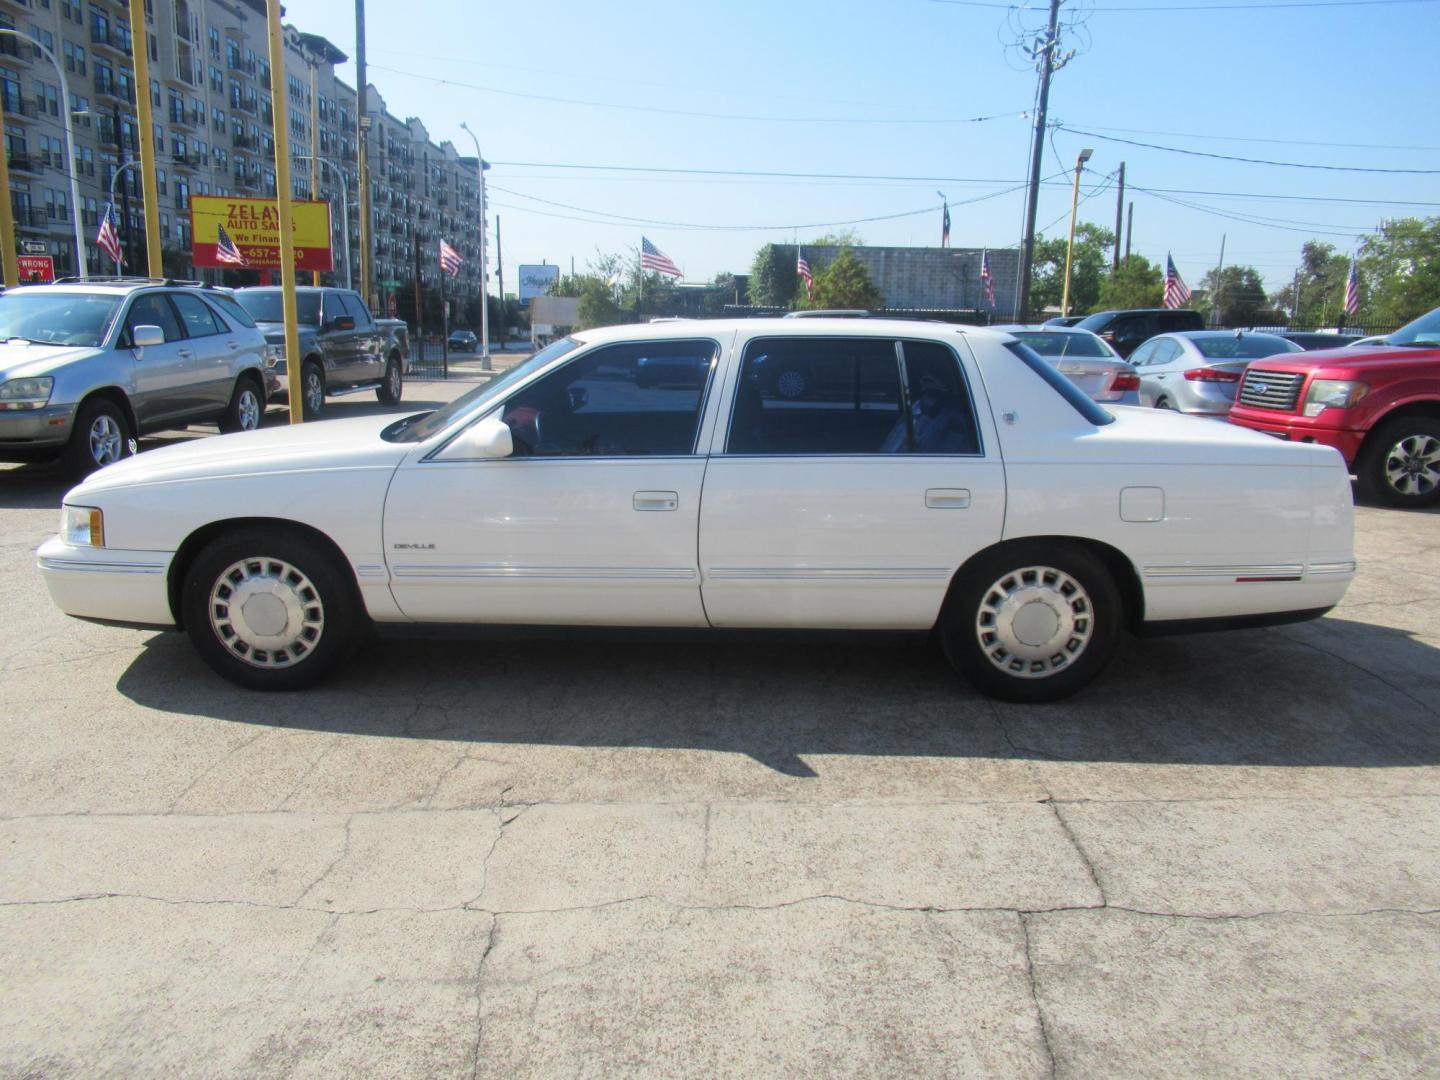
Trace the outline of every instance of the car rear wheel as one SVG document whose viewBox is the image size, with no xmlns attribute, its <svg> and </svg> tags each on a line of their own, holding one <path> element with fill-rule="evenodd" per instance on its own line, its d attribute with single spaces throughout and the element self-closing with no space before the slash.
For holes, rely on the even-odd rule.
<svg viewBox="0 0 1440 1080">
<path fill-rule="evenodd" d="M 403 372 L 401 363 L 398 357 L 392 356 L 388 361 L 381 386 L 377 388 L 377 399 L 384 405 L 391 406 L 399 404 L 403 393 Z"/>
<path fill-rule="evenodd" d="M 325 378 L 320 364 L 313 360 L 306 360 L 302 367 L 301 389 L 304 418 L 308 420 L 319 419 L 324 410 L 325 396 Z"/>
<path fill-rule="evenodd" d="M 215 671 L 238 686 L 259 690 L 295 690 L 315 684 L 343 661 L 357 641 L 364 615 L 352 584 L 331 553 L 303 536 L 277 530 L 243 529 L 214 541 L 200 552 L 186 573 L 181 596 L 185 628 L 198 652 Z"/>
<path fill-rule="evenodd" d="M 1155 408 L 1165 410 L 1173 411 L 1173 406 L 1167 398 L 1161 396 L 1155 403 Z"/>
<path fill-rule="evenodd" d="M 237 380 L 231 399 L 219 421 L 220 431 L 226 433 L 256 430 L 261 426 L 264 414 L 264 394 L 258 380 L 249 375 L 243 375 Z"/>
<path fill-rule="evenodd" d="M 70 474 L 80 477 L 111 464 L 135 453 L 134 437 L 130 430 L 128 420 L 120 406 L 106 398 L 95 397 L 85 401 L 78 410 L 70 438 L 64 453 L 64 464 Z"/>
<path fill-rule="evenodd" d="M 950 662 L 978 689 L 990 696 L 1014 702 L 1047 702 L 1071 695 L 1094 679 L 1112 656 L 1119 639 L 1124 612 L 1117 586 L 1101 561 L 1080 546 L 1060 541 L 1023 541 L 981 556 L 969 567 L 953 589 L 940 620 L 941 640 Z"/>
<path fill-rule="evenodd" d="M 1422 416 L 1400 417 L 1383 425 L 1372 434 L 1358 464 L 1357 471 L 1363 493 L 1372 498 L 1395 507 L 1422 507 L 1440 501 L 1440 420 Z"/>
</svg>

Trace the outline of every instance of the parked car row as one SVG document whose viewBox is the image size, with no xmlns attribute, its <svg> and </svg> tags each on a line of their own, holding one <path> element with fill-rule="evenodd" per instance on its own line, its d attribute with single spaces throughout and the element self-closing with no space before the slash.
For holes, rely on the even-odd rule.
<svg viewBox="0 0 1440 1080">
<path fill-rule="evenodd" d="M 0 460 L 21 462 L 61 458 L 73 473 L 82 474 L 133 454 L 140 434 L 201 422 L 216 422 L 224 433 L 259 428 L 267 403 L 287 397 L 287 365 L 281 289 L 261 287 L 230 290 L 194 283 L 132 278 L 65 282 L 12 289 L 0 294 Z M 297 298 L 302 391 L 307 418 L 321 415 L 326 397 L 373 390 L 384 404 L 399 403 L 408 364 L 408 339 L 403 322 L 373 319 L 361 298 L 349 289 L 299 288 Z"/>
</svg>

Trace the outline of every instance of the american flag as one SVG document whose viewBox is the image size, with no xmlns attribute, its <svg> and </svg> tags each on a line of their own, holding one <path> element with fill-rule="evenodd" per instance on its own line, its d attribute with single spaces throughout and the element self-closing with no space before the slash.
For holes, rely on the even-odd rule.
<svg viewBox="0 0 1440 1080">
<path fill-rule="evenodd" d="M 248 261 L 240 251 L 222 225 L 217 223 L 217 233 L 216 260 L 222 263 L 239 266 L 248 266 Z"/>
<path fill-rule="evenodd" d="M 455 278 L 459 275 L 463 259 L 459 252 L 442 238 L 439 242 L 439 259 L 441 270 Z"/>
<path fill-rule="evenodd" d="M 797 258 L 797 276 L 804 281 L 808 300 L 813 294 L 813 277 L 809 263 L 803 255 L 803 249 L 798 249 Z"/>
<path fill-rule="evenodd" d="M 980 272 L 980 278 L 988 305 L 993 310 L 996 305 L 996 298 L 993 278 L 988 259 L 988 249 L 982 251 L 982 262 Z"/>
<path fill-rule="evenodd" d="M 942 230 L 941 247 L 947 247 L 950 245 L 951 221 L 947 202 L 942 203 Z"/>
<path fill-rule="evenodd" d="M 646 238 L 642 236 L 640 263 L 641 268 L 656 271 L 662 274 L 679 278 L 683 277 L 683 273 L 673 262 L 669 257 L 662 252 Z"/>
<path fill-rule="evenodd" d="M 1352 316 L 1358 314 L 1360 303 L 1359 299 L 1357 269 L 1355 258 L 1352 254 L 1352 258 L 1346 284 L 1344 298 L 1344 310 L 1346 314 Z"/>
<path fill-rule="evenodd" d="M 95 234 L 95 243 L 100 246 L 100 250 L 114 260 L 117 265 L 125 261 L 124 253 L 120 249 L 120 234 L 115 231 L 115 203 L 105 203 L 105 215 L 100 218 L 100 231 Z"/>
<path fill-rule="evenodd" d="M 1183 307 L 1191 298 L 1191 291 L 1185 284 L 1173 262 L 1173 258 L 1167 252 L 1167 268 L 1164 286 L 1163 302 L 1165 307 L 1172 309 Z"/>
</svg>

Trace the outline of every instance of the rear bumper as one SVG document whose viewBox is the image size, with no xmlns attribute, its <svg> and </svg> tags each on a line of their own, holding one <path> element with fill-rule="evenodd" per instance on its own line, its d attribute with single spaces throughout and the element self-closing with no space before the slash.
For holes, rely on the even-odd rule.
<svg viewBox="0 0 1440 1080">
<path fill-rule="evenodd" d="M 53 537 L 37 550 L 37 564 L 53 601 L 66 614 L 82 619 L 137 626 L 172 627 L 176 624 L 168 596 L 168 570 L 174 553 L 72 547 Z"/>
<path fill-rule="evenodd" d="M 1314 419 L 1287 413 L 1276 415 L 1266 410 L 1259 410 L 1237 405 L 1230 413 L 1229 419 L 1233 423 L 1289 441 L 1311 443 L 1333 447 L 1340 452 L 1349 466 L 1353 466 L 1364 440 L 1365 432 L 1352 429 L 1331 427 L 1317 424 Z"/>
</svg>

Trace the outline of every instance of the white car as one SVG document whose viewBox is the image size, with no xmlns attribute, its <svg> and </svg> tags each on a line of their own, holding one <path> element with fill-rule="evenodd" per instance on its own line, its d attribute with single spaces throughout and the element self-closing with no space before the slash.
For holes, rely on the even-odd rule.
<svg viewBox="0 0 1440 1080">
<path fill-rule="evenodd" d="M 1122 633 L 1270 624 L 1319 616 L 1341 599 L 1354 570 L 1352 502 L 1346 467 L 1337 451 L 1139 408 L 1103 408 L 1007 333 L 905 321 L 772 319 L 613 327 L 570 336 L 436 412 L 272 428 L 153 451 L 102 470 L 65 496 L 61 534 L 39 548 L 39 565 L 56 604 L 77 618 L 185 630 L 208 663 L 232 682 L 260 689 L 301 688 L 335 668 L 370 629 L 430 623 L 937 630 L 951 661 L 983 691 L 1010 700 L 1054 700 L 1085 686 L 1108 661 Z"/>
</svg>

